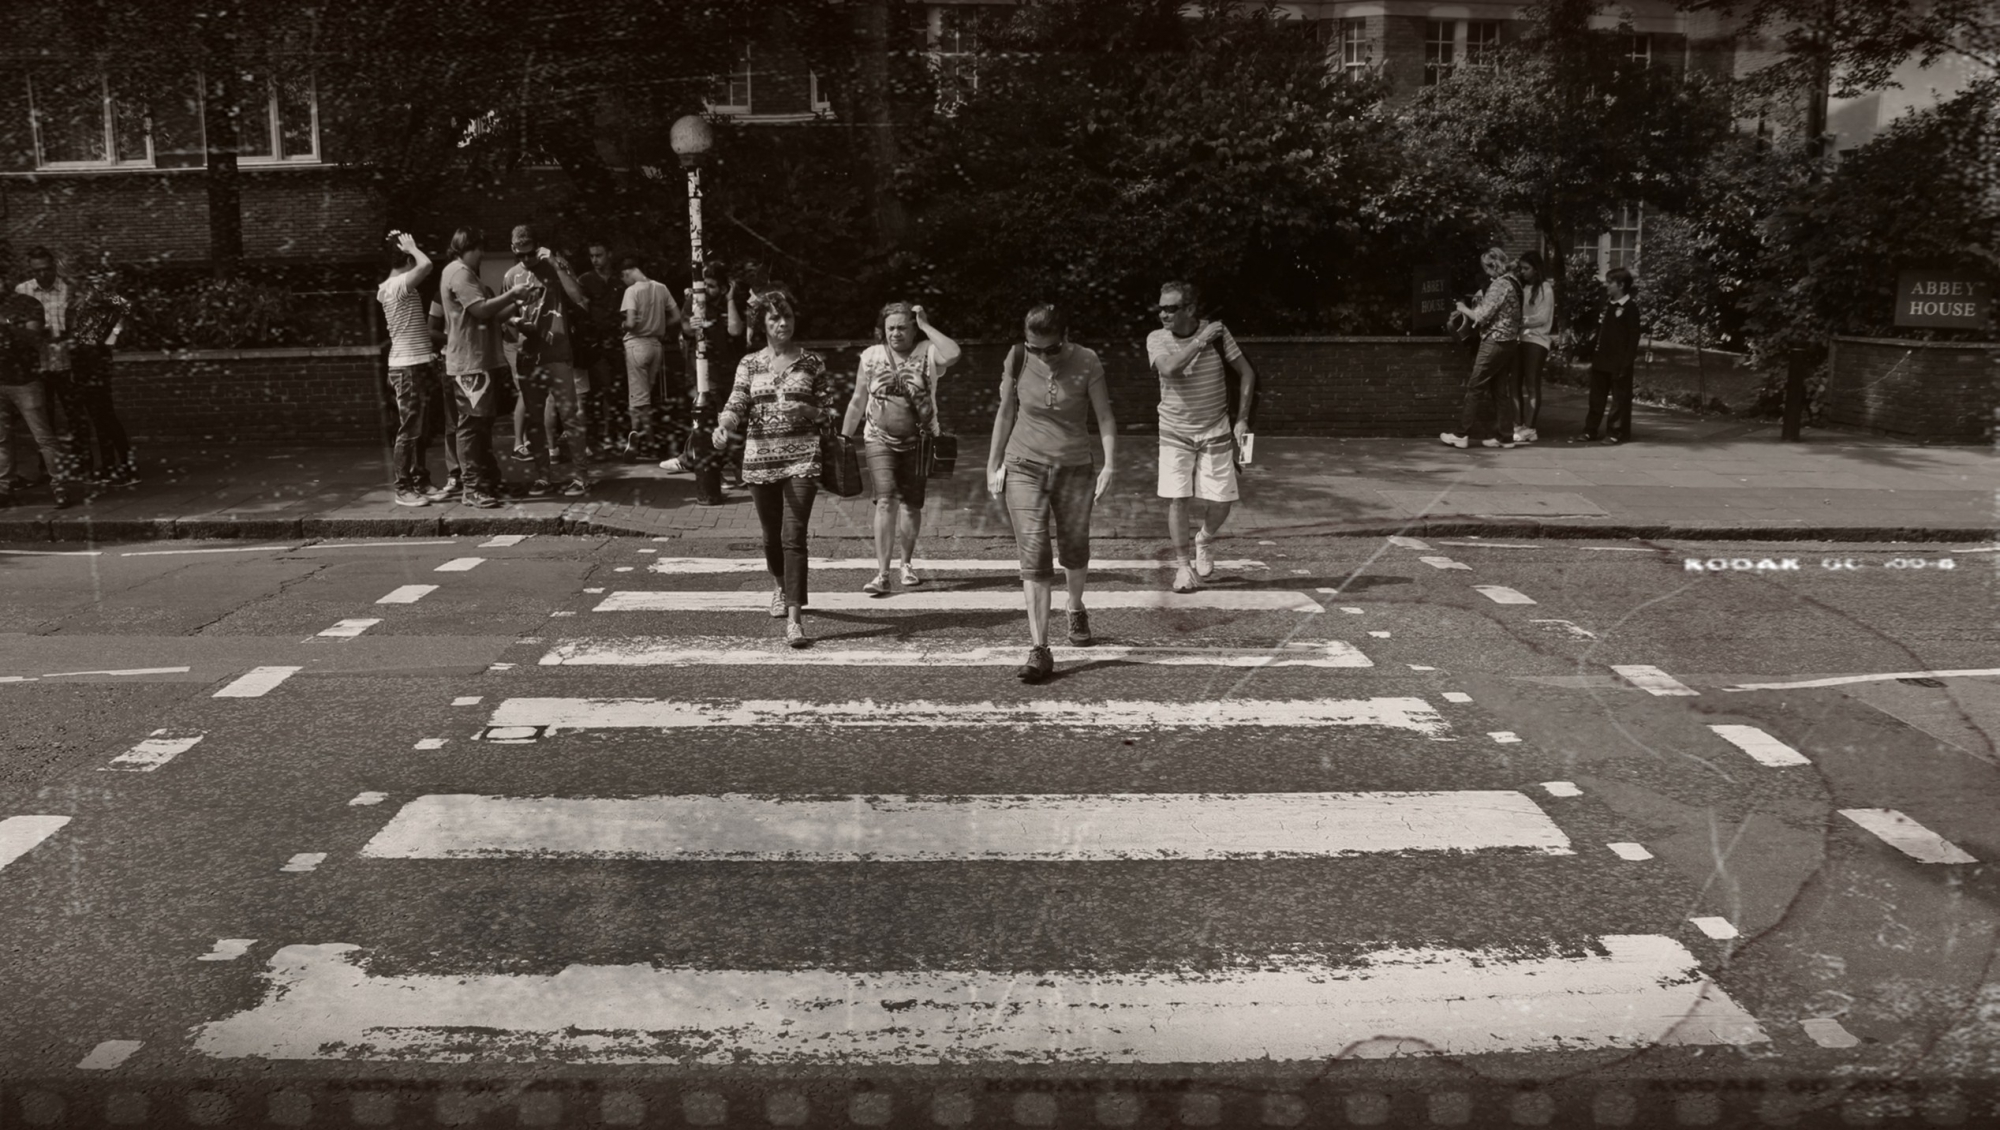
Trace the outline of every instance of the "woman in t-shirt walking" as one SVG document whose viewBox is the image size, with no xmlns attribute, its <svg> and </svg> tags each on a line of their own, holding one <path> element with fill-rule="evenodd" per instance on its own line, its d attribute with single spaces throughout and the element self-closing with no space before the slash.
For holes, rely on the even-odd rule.
<svg viewBox="0 0 2000 1130">
<path fill-rule="evenodd" d="M 959 346 L 929 323 L 922 308 L 901 301 L 885 304 L 878 317 L 878 343 L 862 353 L 842 432 L 849 435 L 865 419 L 865 458 L 874 488 L 873 530 L 879 571 L 862 589 L 873 596 L 885 596 L 890 590 L 889 568 L 898 522 L 897 508 L 900 501 L 903 557 L 899 580 L 906 589 L 923 583 L 912 566 L 926 493 L 925 443 L 938 432 L 935 394 L 938 378 L 960 356 Z M 927 340 L 915 340 L 920 330 Z"/>
<path fill-rule="evenodd" d="M 752 496 L 762 529 L 767 568 L 776 582 L 770 615 L 787 618 L 786 640 L 792 647 L 803 648 L 810 642 L 802 627 L 802 610 L 807 601 L 807 532 L 819 483 L 822 441 L 836 410 L 835 387 L 821 356 L 796 344 L 796 309 L 789 294 L 781 290 L 761 293 L 749 311 L 754 323 L 762 325 L 767 342 L 739 363 L 730 394 L 720 413 L 713 440 L 718 449 L 726 449 L 732 436 L 744 432 L 743 479 Z"/>
<path fill-rule="evenodd" d="M 1108 486 L 1114 463 L 1116 427 L 1102 365 L 1095 351 L 1066 340 L 1066 318 L 1054 306 L 1038 305 L 1024 319 L 1024 343 L 1011 349 L 1004 365 L 988 463 L 988 491 L 996 498 L 1004 496 L 1016 537 L 1031 640 L 1029 655 L 1017 674 L 1023 682 L 1040 683 L 1054 670 L 1048 645 L 1048 621 L 1054 576 L 1051 547 L 1066 571 L 1068 635 L 1071 645 L 1087 646 L 1093 642 L 1082 598 L 1088 574 L 1090 517 L 1094 502 Z M 1094 411 L 1104 460 L 1095 473 L 1087 417 Z"/>
</svg>

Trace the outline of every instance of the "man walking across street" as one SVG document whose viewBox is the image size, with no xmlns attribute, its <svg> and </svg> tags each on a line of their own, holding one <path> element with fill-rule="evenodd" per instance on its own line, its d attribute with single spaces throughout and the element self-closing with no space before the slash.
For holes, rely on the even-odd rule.
<svg viewBox="0 0 2000 1130">
<path fill-rule="evenodd" d="M 1583 434 L 1573 438 L 1577 441 L 1601 440 L 1612 445 L 1630 440 L 1633 374 L 1641 338 L 1640 318 L 1632 273 L 1624 267 L 1614 267 L 1605 274 L 1607 302 L 1600 315 L 1595 347 L 1590 363 L 1587 417 Z M 1610 400 L 1608 418 L 1605 411 L 1607 394 Z"/>
<path fill-rule="evenodd" d="M 1237 460 L 1254 400 L 1257 374 L 1223 323 L 1201 320 L 1199 290 L 1189 282 L 1171 281 L 1162 285 L 1157 311 L 1162 326 L 1147 337 L 1148 360 L 1160 381 L 1158 494 L 1168 500 L 1168 523 L 1176 564 L 1173 592 L 1190 593 L 1214 572 L 1213 541 L 1239 495 Z M 1225 361 L 1240 379 L 1239 409 L 1233 425 L 1229 417 Z M 1189 500 L 1198 501 L 1201 511 L 1191 565 L 1187 549 Z"/>
<path fill-rule="evenodd" d="M 526 293 L 517 287 L 495 296 L 479 277 L 478 269 L 483 256 L 483 234 L 479 228 L 459 228 L 447 249 L 449 260 L 441 276 L 440 297 L 446 330 L 445 367 L 457 415 L 457 434 L 466 505 L 484 509 L 497 508 L 501 475 L 492 448 L 492 431 L 500 381 L 507 379 L 507 368 L 498 330 L 503 320 Z"/>
<path fill-rule="evenodd" d="M 683 317 L 667 285 L 646 277 L 639 256 L 628 254 L 620 259 L 621 276 L 626 288 L 620 302 L 621 324 L 626 361 L 628 404 L 632 428 L 623 452 L 629 456 L 657 458 L 662 418 L 666 408 L 664 344 L 670 333 L 677 333 Z M 676 398 L 680 393 L 678 380 L 672 382 Z"/>
</svg>

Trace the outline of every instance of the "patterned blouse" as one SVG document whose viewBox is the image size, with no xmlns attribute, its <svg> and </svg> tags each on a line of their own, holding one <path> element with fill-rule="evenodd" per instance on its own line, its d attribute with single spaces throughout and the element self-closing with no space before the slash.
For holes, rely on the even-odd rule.
<svg viewBox="0 0 2000 1130">
<path fill-rule="evenodd" d="M 1481 329 L 1483 341 L 1499 343 L 1516 343 L 1521 339 L 1523 320 L 1523 307 L 1520 283 L 1510 274 L 1504 273 L 1493 278 L 1479 304 L 1473 311 L 1475 324 Z"/>
<path fill-rule="evenodd" d="M 834 383 L 820 354 L 805 350 L 781 371 L 776 370 L 768 348 L 744 356 L 737 368 L 733 386 L 717 422 L 732 432 L 742 430 L 746 436 L 741 478 L 747 483 L 770 483 L 793 477 L 817 477 L 820 471 L 820 447 L 822 432 L 836 422 Z"/>
<path fill-rule="evenodd" d="M 878 426 L 877 417 L 882 401 L 895 400 L 909 404 L 917 413 L 920 432 L 936 436 L 939 431 L 934 398 L 935 384 L 942 371 L 936 362 L 936 355 L 929 342 L 919 342 L 908 356 L 899 358 L 887 346 L 876 344 L 863 352 L 859 368 L 867 384 L 869 401 L 864 430 L 864 440 L 897 451 L 908 451 L 917 445 L 917 436 L 899 437 L 890 435 Z"/>
</svg>

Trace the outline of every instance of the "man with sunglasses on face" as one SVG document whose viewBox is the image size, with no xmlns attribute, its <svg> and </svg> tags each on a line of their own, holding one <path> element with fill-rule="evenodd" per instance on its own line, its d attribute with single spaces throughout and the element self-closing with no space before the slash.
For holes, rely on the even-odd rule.
<svg viewBox="0 0 2000 1130">
<path fill-rule="evenodd" d="M 1226 327 L 1200 318 L 1199 291 L 1193 284 L 1176 280 L 1163 284 L 1157 311 L 1162 326 L 1147 337 L 1148 361 L 1160 379 L 1158 495 L 1169 500 L 1169 528 L 1176 559 L 1175 592 L 1189 593 L 1214 572 L 1213 542 L 1239 494 L 1236 459 L 1247 428 L 1257 374 Z M 1233 426 L 1229 418 L 1225 363 L 1241 380 L 1238 417 Z M 1199 533 L 1195 535 L 1192 565 L 1187 551 L 1189 499 L 1202 503 Z"/>
</svg>

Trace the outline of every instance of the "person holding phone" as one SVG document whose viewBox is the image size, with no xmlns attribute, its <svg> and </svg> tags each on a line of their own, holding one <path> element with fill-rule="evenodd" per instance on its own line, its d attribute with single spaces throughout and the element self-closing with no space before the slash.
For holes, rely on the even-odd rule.
<svg viewBox="0 0 2000 1130">
<path fill-rule="evenodd" d="M 1003 370 L 987 468 L 989 494 L 1005 500 L 1017 543 L 1031 645 L 1025 663 L 1016 673 L 1024 683 L 1042 683 L 1054 670 L 1048 643 L 1048 625 L 1054 577 L 1052 549 L 1066 571 L 1068 638 L 1073 646 L 1089 646 L 1093 641 L 1083 600 L 1088 575 L 1090 518 L 1094 503 L 1107 487 L 1112 476 L 1117 431 L 1103 367 L 1095 351 L 1067 340 L 1067 322 L 1060 309 L 1044 303 L 1029 310 L 1024 320 L 1024 342 L 1009 350 Z M 1102 451 L 1102 466 L 1094 468 L 1088 420 L 1094 413 Z"/>
</svg>

